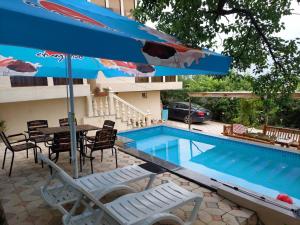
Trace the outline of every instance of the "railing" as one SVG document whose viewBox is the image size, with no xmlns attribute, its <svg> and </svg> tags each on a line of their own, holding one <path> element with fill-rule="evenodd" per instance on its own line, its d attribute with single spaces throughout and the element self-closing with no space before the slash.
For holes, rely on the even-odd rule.
<svg viewBox="0 0 300 225">
<path fill-rule="evenodd" d="M 122 122 L 126 122 L 128 126 L 137 127 L 142 127 L 150 125 L 151 121 L 151 118 L 150 113 L 146 113 L 127 102 L 111 92 L 109 92 L 105 95 L 101 96 L 92 96 L 92 100 L 93 116 L 106 116 L 115 115 L 116 119 L 121 119 Z"/>
</svg>

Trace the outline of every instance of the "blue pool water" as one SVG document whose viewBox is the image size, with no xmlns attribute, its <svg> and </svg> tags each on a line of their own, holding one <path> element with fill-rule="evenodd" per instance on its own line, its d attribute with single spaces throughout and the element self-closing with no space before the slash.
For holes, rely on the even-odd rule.
<svg viewBox="0 0 300 225">
<path fill-rule="evenodd" d="M 291 196 L 294 200 L 294 204 L 300 206 L 300 154 L 283 151 L 279 150 L 217 137 L 164 126 L 159 126 L 155 127 L 119 133 L 119 135 L 134 140 L 128 144 L 129 146 L 162 159 L 212 178 L 228 183 L 236 185 L 261 194 L 275 198 L 280 193 L 285 193 Z"/>
</svg>

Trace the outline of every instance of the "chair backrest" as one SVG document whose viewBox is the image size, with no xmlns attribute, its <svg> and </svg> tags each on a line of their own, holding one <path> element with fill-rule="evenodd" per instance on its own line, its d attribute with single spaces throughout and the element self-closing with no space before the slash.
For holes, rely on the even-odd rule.
<svg viewBox="0 0 300 225">
<path fill-rule="evenodd" d="M 105 120 L 103 124 L 103 128 L 109 128 L 113 129 L 115 124 L 115 122 L 110 120 Z"/>
<path fill-rule="evenodd" d="M 96 132 L 95 141 L 94 140 L 93 150 L 105 149 L 114 147 L 116 138 L 117 136 L 117 131 L 116 129 L 112 129 L 104 128 Z"/>
<path fill-rule="evenodd" d="M 8 149 L 12 150 L 12 147 L 9 141 L 4 132 L 5 131 L 0 131 L 0 136 L 5 145 Z"/>
<path fill-rule="evenodd" d="M 99 218 L 96 219 L 101 220 L 103 212 L 115 219 L 113 216 L 106 208 L 102 203 L 91 194 L 79 186 L 70 175 L 69 175 L 62 169 L 53 162 L 46 157 L 40 153 L 36 153 L 39 160 L 41 160 L 48 165 L 53 168 L 53 177 L 57 178 L 64 186 L 64 187 L 70 191 L 74 194 L 74 193 L 79 197 L 81 201 L 87 203 L 86 201 L 94 203 L 94 207 L 89 207 L 85 210 L 92 211 L 96 210 L 95 211 L 100 209 L 102 211 L 97 213 L 98 217 Z M 70 214 L 66 216 L 69 218 L 64 217 L 63 219 L 66 220 L 70 219 L 74 215 Z M 73 207 L 78 207 L 75 203 Z M 89 206 L 89 204 L 85 204 L 85 206 Z M 69 212 L 73 211 L 74 210 L 70 210 Z"/>
<path fill-rule="evenodd" d="M 59 123 L 60 127 L 67 126 L 69 126 L 69 123 L 68 118 L 61 118 L 63 119 L 59 119 Z M 77 121 L 75 117 L 75 123 L 77 126 Z"/>
<path fill-rule="evenodd" d="M 45 134 L 41 133 L 43 132 L 37 131 L 37 128 L 47 128 L 48 126 L 48 121 L 46 120 L 35 120 L 33 121 L 28 121 L 27 124 L 29 138 L 34 138 L 45 137 Z"/>
<path fill-rule="evenodd" d="M 56 149 L 70 149 L 71 147 L 71 141 L 70 132 L 63 132 L 61 133 L 55 133 L 53 137 L 53 143 L 51 147 L 53 150 Z"/>
</svg>

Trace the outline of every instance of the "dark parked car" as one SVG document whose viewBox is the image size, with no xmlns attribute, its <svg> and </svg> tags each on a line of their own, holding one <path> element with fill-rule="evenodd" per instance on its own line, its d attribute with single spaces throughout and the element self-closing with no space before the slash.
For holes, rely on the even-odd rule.
<svg viewBox="0 0 300 225">
<path fill-rule="evenodd" d="M 180 120 L 186 122 L 184 123 L 189 123 L 189 115 L 188 117 L 189 111 L 189 103 L 187 102 L 174 102 L 169 104 L 169 105 L 165 107 L 169 111 L 168 116 L 169 119 Z M 191 123 L 203 122 L 211 119 L 211 112 L 207 109 L 195 104 L 191 104 Z"/>
</svg>

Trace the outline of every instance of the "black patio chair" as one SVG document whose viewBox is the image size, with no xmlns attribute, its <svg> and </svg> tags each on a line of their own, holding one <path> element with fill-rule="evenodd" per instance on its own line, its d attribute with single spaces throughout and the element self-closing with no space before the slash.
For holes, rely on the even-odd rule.
<svg viewBox="0 0 300 225">
<path fill-rule="evenodd" d="M 115 122 L 110 120 L 105 120 L 103 124 L 102 129 L 107 128 L 114 129 Z M 86 136 L 86 138 L 87 142 L 92 143 L 95 141 L 95 136 Z M 112 156 L 113 154 L 113 149 L 112 151 Z"/>
<path fill-rule="evenodd" d="M 61 118 L 63 119 L 59 119 L 59 123 L 60 127 L 67 126 L 69 126 L 69 123 L 68 118 Z M 75 117 L 75 123 L 77 126 L 77 121 Z"/>
<path fill-rule="evenodd" d="M 4 169 L 6 157 L 7 150 L 10 150 L 12 153 L 12 158 L 9 172 L 9 176 L 11 176 L 12 169 L 13 165 L 15 152 L 27 151 L 27 159 L 28 157 L 28 151 L 29 149 L 33 149 L 35 162 L 37 162 L 37 149 L 39 149 L 41 153 L 41 148 L 34 143 L 27 139 L 25 134 L 20 133 L 7 136 L 5 134 L 2 130 L 0 133 L 1 138 L 4 143 L 6 147 L 5 149 L 2 167 L 2 169 Z M 21 136 L 24 138 L 14 141 L 10 141 L 9 139 L 13 137 L 19 137 L 17 136 Z"/>
<path fill-rule="evenodd" d="M 70 162 L 71 164 L 71 143 L 70 132 L 64 132 L 62 133 L 58 133 L 54 134 L 53 140 L 51 145 L 49 147 L 49 159 L 55 162 L 55 163 L 58 161 L 60 153 L 67 152 L 69 152 Z M 54 154 L 54 158 L 53 156 Z"/>
<path fill-rule="evenodd" d="M 48 126 L 48 121 L 46 120 L 36 120 L 32 121 L 28 121 L 27 124 L 28 131 L 27 131 L 29 138 L 29 140 L 35 143 L 36 145 L 40 143 L 44 143 L 45 146 L 48 147 L 47 143 L 51 141 L 52 141 L 52 137 L 50 135 L 46 135 L 36 129 L 39 128 L 47 128 Z"/>
<path fill-rule="evenodd" d="M 105 120 L 103 124 L 103 127 L 101 128 L 109 128 L 113 129 L 115 125 L 115 122 L 110 120 Z"/>
<path fill-rule="evenodd" d="M 104 128 L 96 132 L 96 135 L 94 140 L 93 143 L 89 143 L 85 145 L 86 149 L 89 150 L 90 150 L 90 154 L 84 156 L 90 159 L 92 174 L 93 172 L 93 159 L 94 161 L 95 157 L 93 157 L 93 152 L 97 151 L 101 151 L 101 163 L 103 160 L 103 151 L 107 149 L 112 149 L 112 151 L 114 151 L 115 158 L 116 168 L 118 167 L 117 156 L 117 149 L 114 147 L 116 138 L 117 136 L 117 130 L 115 129 L 108 128 Z"/>
</svg>

